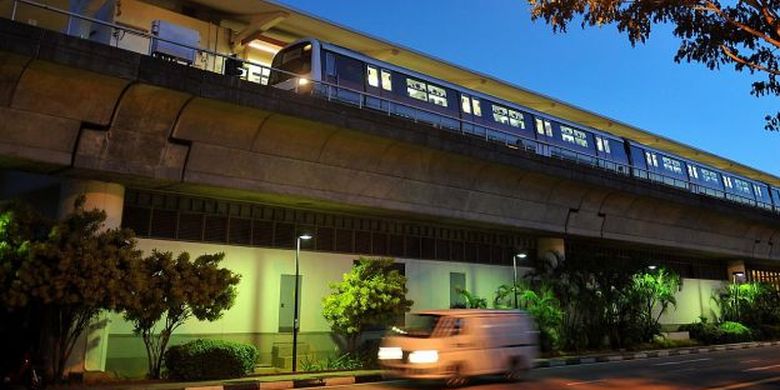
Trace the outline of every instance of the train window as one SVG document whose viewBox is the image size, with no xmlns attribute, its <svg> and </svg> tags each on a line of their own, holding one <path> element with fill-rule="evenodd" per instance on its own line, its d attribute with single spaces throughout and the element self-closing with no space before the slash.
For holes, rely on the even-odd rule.
<svg viewBox="0 0 780 390">
<path fill-rule="evenodd" d="M 606 154 L 611 154 L 611 150 L 609 140 L 597 136 L 596 138 L 596 142 L 598 150 L 598 151 L 608 153 Z"/>
<path fill-rule="evenodd" d="M 410 97 L 427 102 L 428 100 L 427 88 L 425 83 L 411 78 L 407 78 L 407 93 Z"/>
<path fill-rule="evenodd" d="M 681 163 L 679 161 L 663 156 L 662 157 L 662 161 L 664 169 L 675 173 L 680 174 L 683 172 L 681 167 Z"/>
<path fill-rule="evenodd" d="M 508 109 L 509 115 L 510 126 L 517 127 L 523 129 L 525 129 L 524 117 L 521 113 L 510 109 L 509 111 Z"/>
<path fill-rule="evenodd" d="M 369 65 L 367 65 L 367 81 L 370 87 L 379 87 L 379 76 L 377 68 L 373 66 Z"/>
<path fill-rule="evenodd" d="M 335 63 L 336 63 L 335 57 L 333 53 L 327 52 L 326 55 L 326 74 L 330 76 L 335 76 L 336 74 L 336 67 Z"/>
<path fill-rule="evenodd" d="M 656 154 L 655 153 L 647 152 L 646 150 L 645 155 L 648 166 L 651 166 L 658 167 L 658 163 Z"/>
<path fill-rule="evenodd" d="M 740 192 L 747 194 L 752 194 L 751 190 L 750 189 L 750 185 L 746 182 L 738 179 L 734 179 L 734 183 L 737 190 Z"/>
<path fill-rule="evenodd" d="M 492 105 L 493 116 L 494 120 L 498 123 L 505 124 L 509 124 L 508 110 L 505 108 L 500 106 L 494 105 Z"/>
<path fill-rule="evenodd" d="M 729 188 L 733 188 L 733 186 L 731 178 L 724 175 L 723 178 L 723 182 L 725 187 Z"/>
<path fill-rule="evenodd" d="M 565 126 L 561 126 L 561 136 L 562 140 L 571 143 L 587 148 L 588 146 L 587 136 L 585 132 Z"/>
<path fill-rule="evenodd" d="M 698 171 L 697 167 L 689 164 L 687 164 L 687 168 L 690 179 L 691 178 L 699 179 Z"/>
<path fill-rule="evenodd" d="M 443 88 L 428 84 L 427 86 L 428 90 L 428 100 L 433 103 L 440 106 L 444 107 L 448 107 L 447 94 L 445 89 Z"/>
<path fill-rule="evenodd" d="M 471 114 L 471 100 L 468 96 L 464 95 L 461 95 L 461 107 L 463 112 L 467 114 Z"/>
<path fill-rule="evenodd" d="M 475 98 L 472 98 L 472 102 L 473 110 L 474 115 L 482 117 L 481 116 L 481 105 L 479 100 Z"/>
<path fill-rule="evenodd" d="M 759 186 L 754 184 L 753 186 L 755 193 L 758 197 L 763 197 L 762 190 Z"/>
<path fill-rule="evenodd" d="M 536 118 L 535 121 L 537 133 L 541 135 L 545 135 L 549 137 L 553 137 L 551 124 L 549 121 Z"/>
<path fill-rule="evenodd" d="M 382 68 L 381 73 L 381 84 L 383 89 L 387 91 L 392 91 L 392 82 L 391 73 L 388 71 Z"/>
<path fill-rule="evenodd" d="M 701 169 L 702 176 L 705 182 L 709 182 L 718 183 L 718 174 L 715 172 L 702 168 Z"/>
</svg>

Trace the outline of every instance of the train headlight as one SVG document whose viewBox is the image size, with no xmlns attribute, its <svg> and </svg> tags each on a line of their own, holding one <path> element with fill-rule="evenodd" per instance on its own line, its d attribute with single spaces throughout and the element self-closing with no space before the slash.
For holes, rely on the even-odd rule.
<svg viewBox="0 0 780 390">
<path fill-rule="evenodd" d="M 421 350 L 419 351 L 415 351 L 409 354 L 409 363 L 416 363 L 420 364 L 427 363 L 436 363 L 438 360 L 438 351 L 434 350 Z"/>
<path fill-rule="evenodd" d="M 308 79 L 304 78 L 299 78 L 298 83 L 299 86 L 303 86 L 309 84 L 310 81 Z"/>
<path fill-rule="evenodd" d="M 378 360 L 398 360 L 402 359 L 403 354 L 401 348 L 397 347 L 380 347 L 378 351 Z"/>
</svg>

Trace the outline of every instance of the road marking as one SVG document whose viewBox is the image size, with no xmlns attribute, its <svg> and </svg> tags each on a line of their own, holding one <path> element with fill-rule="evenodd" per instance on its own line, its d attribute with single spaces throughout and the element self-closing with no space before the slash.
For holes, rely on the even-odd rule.
<svg viewBox="0 0 780 390">
<path fill-rule="evenodd" d="M 736 383 L 731 385 L 720 387 L 712 387 L 707 390 L 732 390 L 736 389 L 749 388 L 761 384 L 776 382 L 780 381 L 780 376 L 773 377 L 764 379 L 750 382 Z"/>
<path fill-rule="evenodd" d="M 710 358 L 701 358 L 699 359 L 694 359 L 678 361 L 659 363 L 655 364 L 655 366 L 663 366 L 674 365 L 704 361 L 713 360 Z"/>
<path fill-rule="evenodd" d="M 743 372 L 762 371 L 768 370 L 774 368 L 780 367 L 780 364 L 774 364 L 776 365 L 771 365 L 765 366 L 755 367 L 743 370 Z"/>
<path fill-rule="evenodd" d="M 571 382 L 566 384 L 566 386 L 575 386 L 589 384 L 603 382 L 603 380 L 602 379 L 599 379 L 595 380 L 587 381 Z"/>
</svg>

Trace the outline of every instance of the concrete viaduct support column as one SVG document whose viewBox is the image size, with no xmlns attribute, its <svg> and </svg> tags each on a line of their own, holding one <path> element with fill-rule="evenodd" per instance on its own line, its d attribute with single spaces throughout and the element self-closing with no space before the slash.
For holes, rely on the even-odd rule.
<svg viewBox="0 0 780 390">
<path fill-rule="evenodd" d="M 82 194 L 85 198 L 85 210 L 98 209 L 105 211 L 106 215 L 105 229 L 117 228 L 121 225 L 125 188 L 119 184 L 85 180 L 73 180 L 65 180 L 61 186 L 58 217 L 62 218 L 74 210 L 74 202 Z M 68 369 L 73 372 L 94 371 L 105 371 L 109 329 L 108 315 L 104 314 L 95 319 L 77 342 L 68 364 Z"/>
</svg>

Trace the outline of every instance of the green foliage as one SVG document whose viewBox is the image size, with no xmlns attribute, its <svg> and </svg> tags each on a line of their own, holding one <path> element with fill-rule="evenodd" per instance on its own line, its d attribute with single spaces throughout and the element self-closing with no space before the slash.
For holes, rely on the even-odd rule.
<svg viewBox="0 0 780 390">
<path fill-rule="evenodd" d="M 754 282 L 748 283 L 731 283 L 718 293 L 715 298 L 720 309 L 722 321 L 735 321 L 743 323 L 750 327 L 760 331 L 758 336 L 769 337 L 774 333 L 771 326 L 780 325 L 780 292 L 768 285 Z"/>
<path fill-rule="evenodd" d="M 519 283 L 515 286 L 504 285 L 499 286 L 495 293 L 494 304 L 495 309 L 507 309 L 514 308 L 514 293 L 517 292 L 518 308 L 525 310 L 534 317 L 540 332 L 540 343 L 542 351 L 552 351 L 559 348 L 561 340 L 561 329 L 564 314 L 559 301 L 550 285 L 538 282 L 535 287 L 525 283 Z"/>
<path fill-rule="evenodd" d="M 581 20 L 581 26 L 600 26 L 614 22 L 619 31 L 626 33 L 632 45 L 647 40 L 655 24 L 675 26 L 673 32 L 681 41 L 674 61 L 700 62 L 713 71 L 726 64 L 732 64 L 735 70 L 763 74 L 767 79 L 753 82 L 751 93 L 756 96 L 780 95 L 780 81 L 777 77 L 780 73 L 780 38 L 778 34 L 778 4 L 774 1 L 753 1 L 721 2 L 705 0 L 675 1 L 661 1 L 639 0 L 635 1 L 577 0 L 564 1 L 546 0 L 530 0 L 533 19 L 541 18 L 553 26 L 554 31 L 565 31 L 572 20 Z M 780 130 L 780 113 L 766 116 L 768 130 Z"/>
<path fill-rule="evenodd" d="M 627 294 L 630 300 L 638 305 L 637 319 L 642 341 L 647 342 L 652 340 L 654 336 L 660 334 L 660 318 L 667 310 L 669 306 L 677 307 L 675 294 L 680 290 L 681 280 L 679 276 L 662 268 L 651 271 L 635 273 Z"/>
<path fill-rule="evenodd" d="M 720 323 L 709 323 L 706 318 L 700 318 L 699 322 L 681 326 L 679 330 L 688 331 L 691 337 L 704 344 L 718 344 L 727 343 L 744 342 L 753 340 L 753 332 L 747 327 L 739 322 L 727 321 Z"/>
<path fill-rule="evenodd" d="M 370 259 L 361 257 L 349 273 L 344 274 L 342 282 L 330 284 L 331 293 L 322 300 L 323 316 L 330 325 L 333 331 L 346 337 L 348 344 L 346 349 L 350 352 L 355 351 L 357 341 L 360 334 L 370 327 L 391 325 L 401 316 L 410 310 L 413 301 L 406 299 L 406 277 L 402 275 L 396 270 L 392 269 L 393 259 Z"/>
<path fill-rule="evenodd" d="M 302 370 L 308 372 L 318 372 L 344 370 L 354 370 L 364 368 L 364 362 L 359 356 L 349 353 L 343 353 L 345 354 L 327 356 L 325 359 L 316 359 L 308 357 L 302 360 L 301 365 Z"/>
<path fill-rule="evenodd" d="M 174 258 L 171 252 L 155 251 L 141 262 L 140 277 L 144 287 L 137 292 L 135 301 L 123 308 L 125 319 L 133 324 L 135 333 L 142 336 L 147 352 L 150 378 L 159 378 L 163 355 L 172 333 L 189 318 L 193 317 L 202 321 L 213 321 L 219 319 L 225 310 L 229 309 L 232 305 L 236 294 L 235 287 L 240 281 L 240 276 L 225 268 L 218 268 L 224 257 L 224 253 L 200 255 L 193 262 L 185 251 Z"/>
<path fill-rule="evenodd" d="M 170 347 L 164 354 L 165 367 L 169 377 L 179 380 L 200 380 L 230 378 L 241 377 L 253 373 L 258 355 L 257 348 L 253 345 L 217 340 L 199 339 L 184 344 Z"/>
<path fill-rule="evenodd" d="M 4 307 L 23 314 L 29 322 L 37 321 L 42 340 L 39 351 L 48 354 L 49 373 L 56 380 L 61 380 L 68 359 L 78 338 L 90 322 L 101 310 L 112 310 L 122 307 L 135 299 L 133 292 L 138 289 L 136 274 L 140 251 L 136 250 L 132 231 L 120 229 L 104 229 L 106 215 L 102 210 L 84 210 L 84 197 L 79 197 L 74 204 L 74 210 L 61 221 L 53 222 L 45 220 L 26 207 L 15 204 L 0 213 L 0 239 L 3 243 L 0 247 L 0 299 Z"/>
<path fill-rule="evenodd" d="M 465 289 L 458 288 L 456 292 L 464 299 L 462 308 L 477 309 L 482 309 L 487 308 L 487 299 L 480 297 L 473 293 L 472 293 Z"/>
</svg>

